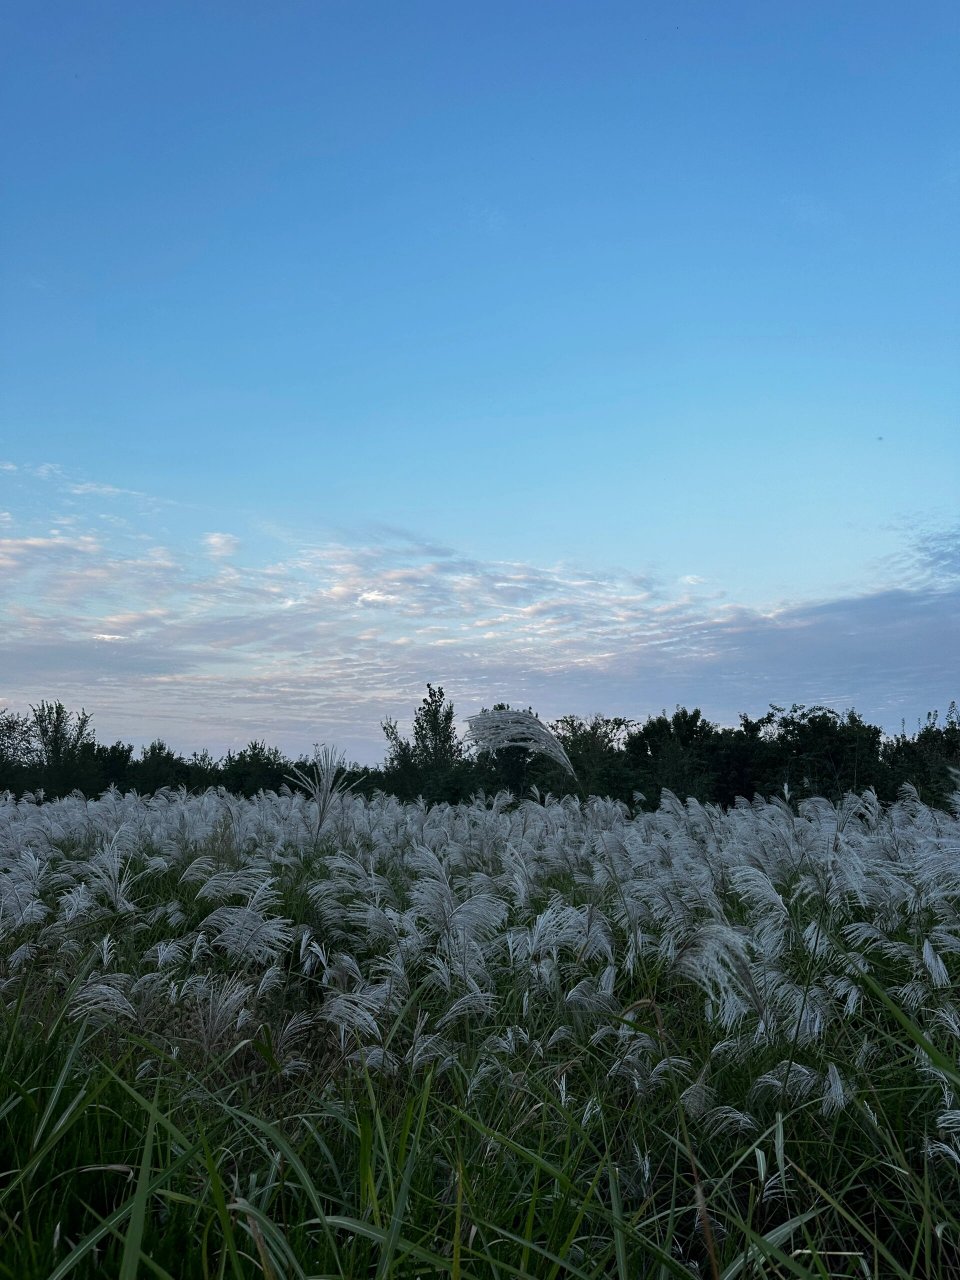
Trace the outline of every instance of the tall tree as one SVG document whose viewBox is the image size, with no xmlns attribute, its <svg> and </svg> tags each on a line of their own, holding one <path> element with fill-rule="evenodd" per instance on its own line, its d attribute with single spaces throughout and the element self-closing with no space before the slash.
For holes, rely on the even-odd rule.
<svg viewBox="0 0 960 1280">
<path fill-rule="evenodd" d="M 426 696 L 414 715 L 412 742 L 401 736 L 395 721 L 389 719 L 383 722 L 382 727 L 389 745 L 389 753 L 384 765 L 385 782 L 402 797 L 411 798 L 421 796 L 429 802 L 462 799 L 469 788 L 469 769 L 463 745 L 454 729 L 455 705 L 446 699 L 443 688 L 428 684 Z"/>
<path fill-rule="evenodd" d="M 31 706 L 33 738 L 45 789 L 55 795 L 63 795 L 78 788 L 89 794 L 97 789 L 99 778 L 95 760 L 96 741 L 91 722 L 92 716 L 82 709 L 79 713 L 69 712 L 62 702 L 41 701 L 37 706 Z"/>
</svg>

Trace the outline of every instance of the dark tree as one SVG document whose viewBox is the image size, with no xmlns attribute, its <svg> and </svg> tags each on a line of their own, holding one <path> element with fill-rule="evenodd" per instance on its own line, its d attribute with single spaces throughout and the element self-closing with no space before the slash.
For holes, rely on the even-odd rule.
<svg viewBox="0 0 960 1280">
<path fill-rule="evenodd" d="M 717 727 L 703 717 L 698 707 L 691 711 L 679 706 L 669 718 L 664 710 L 660 716 L 648 718 L 644 724 L 626 735 L 625 753 L 633 768 L 637 789 L 644 795 L 648 804 L 657 807 L 662 789 L 667 788 L 683 799 L 691 796 L 702 801 L 714 799 L 716 783 L 715 750 L 719 732 Z"/>
<path fill-rule="evenodd" d="M 0 712 L 0 791 L 9 790 L 18 794 L 31 785 L 28 779 L 31 767 L 37 762 L 34 746 L 33 724 L 30 717 L 3 708 Z"/>
<path fill-rule="evenodd" d="M 381 724 L 389 746 L 389 753 L 383 771 L 387 785 L 403 798 L 421 796 L 429 802 L 463 799 L 467 794 L 472 772 L 465 758 L 464 748 L 454 729 L 454 704 L 445 698 L 443 688 L 428 684 L 426 696 L 414 715 L 412 742 L 401 737 L 395 721 L 388 719 Z"/>
<path fill-rule="evenodd" d="M 177 788 L 188 785 L 189 777 L 188 767 L 182 756 L 176 753 L 162 739 L 156 739 L 147 746 L 142 748 L 139 759 L 131 763 L 130 774 L 132 787 L 142 794 L 152 793 L 163 787 Z"/>
<path fill-rule="evenodd" d="M 551 724 L 551 729 L 563 747 L 576 773 L 582 793 L 604 795 L 629 800 L 634 789 L 634 777 L 625 748 L 626 739 L 632 728 L 632 722 L 622 717 L 605 717 L 597 714 L 589 718 L 568 715 Z M 565 787 L 570 784 L 568 779 L 558 784 Z"/>
<path fill-rule="evenodd" d="M 913 737 L 908 737 L 904 726 L 900 735 L 887 740 L 882 747 L 882 757 L 887 791 L 892 794 L 905 782 L 916 787 L 921 799 L 928 804 L 946 806 L 953 792 L 960 790 L 960 713 L 956 701 L 951 701 L 945 719 L 942 723 L 937 710 L 930 712 Z"/>
<path fill-rule="evenodd" d="M 228 752 L 220 767 L 221 784 L 231 791 L 253 797 L 260 791 L 278 791 L 287 779 L 291 764 L 278 748 L 266 746 L 264 741 L 253 740 L 239 753 Z"/>
<path fill-rule="evenodd" d="M 41 702 L 36 706 L 31 706 L 33 743 L 43 788 L 50 795 L 63 796 L 78 788 L 89 795 L 97 792 L 99 779 L 95 756 L 96 741 L 91 722 L 92 717 L 82 709 L 79 713 L 69 712 L 62 702 Z"/>
</svg>

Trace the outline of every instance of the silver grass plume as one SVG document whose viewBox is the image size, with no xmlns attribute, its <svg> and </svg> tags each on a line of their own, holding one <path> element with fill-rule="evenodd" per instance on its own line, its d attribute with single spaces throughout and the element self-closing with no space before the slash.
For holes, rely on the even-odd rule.
<svg viewBox="0 0 960 1280">
<path fill-rule="evenodd" d="M 290 780 L 303 789 L 315 804 L 317 813 L 314 840 L 315 848 L 319 842 L 326 818 L 335 800 L 341 800 L 356 784 L 347 784 L 345 776 L 345 757 L 328 744 L 321 747 L 315 747 L 313 759 L 309 770 L 294 766 L 291 770 Z"/>
<path fill-rule="evenodd" d="M 467 739 L 475 743 L 479 750 L 494 753 L 502 748 L 521 747 L 535 754 L 542 754 L 558 763 L 577 781 L 576 773 L 563 747 L 553 733 L 530 711 L 508 710 L 484 710 L 468 719 Z"/>
</svg>

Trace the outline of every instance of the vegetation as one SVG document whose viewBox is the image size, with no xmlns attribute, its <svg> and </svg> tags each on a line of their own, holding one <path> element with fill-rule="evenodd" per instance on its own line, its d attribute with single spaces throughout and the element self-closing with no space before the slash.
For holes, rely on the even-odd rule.
<svg viewBox="0 0 960 1280">
<path fill-rule="evenodd" d="M 574 783 L 581 798 L 600 794 L 635 805 L 638 792 L 654 808 L 664 787 L 683 797 L 730 807 L 737 799 L 786 795 L 795 799 L 821 795 L 838 803 L 847 792 L 871 788 L 883 802 L 893 802 L 904 784 L 911 784 L 926 804 L 945 806 L 953 788 L 951 770 L 960 767 L 960 713 L 954 701 L 943 720 L 932 711 L 914 732 L 888 736 L 850 709 L 844 715 L 825 707 L 775 706 L 758 719 L 743 715 L 737 728 L 721 727 L 706 720 L 697 708 L 652 716 L 642 723 L 619 717 L 564 717 L 550 725 L 558 746 L 551 756 L 534 742 L 491 749 L 456 733 L 454 708 L 442 688 L 431 686 L 414 716 L 412 739 L 403 738 L 394 720 L 383 722 L 388 755 L 378 768 L 350 767 L 350 781 L 368 798 L 383 790 L 402 800 L 457 803 L 477 794 L 509 791 L 520 800 L 535 786 L 540 793 L 562 793 Z M 56 797 L 78 790 L 92 799 L 111 787 L 147 794 L 165 786 L 197 791 L 216 785 L 251 798 L 262 790 L 278 790 L 298 770 L 310 769 L 310 759 L 291 760 L 259 739 L 217 761 L 205 751 L 183 758 L 158 739 L 135 755 L 133 747 L 119 742 L 109 746 L 97 742 L 88 713 L 71 713 L 59 702 L 42 702 L 27 715 L 0 710 L 0 791 Z"/>
<path fill-rule="evenodd" d="M 665 794 L 654 813 L 595 797 L 514 801 L 508 792 L 451 807 L 355 795 L 330 751 L 290 788 L 247 799 L 219 790 L 0 801 L 0 1276 L 48 1280 L 74 1275 L 185 1277 L 613 1277 L 960 1276 L 960 792 L 949 811 L 926 807 L 909 788 L 888 808 L 869 790 L 841 801 L 742 801 L 728 810 Z"/>
</svg>

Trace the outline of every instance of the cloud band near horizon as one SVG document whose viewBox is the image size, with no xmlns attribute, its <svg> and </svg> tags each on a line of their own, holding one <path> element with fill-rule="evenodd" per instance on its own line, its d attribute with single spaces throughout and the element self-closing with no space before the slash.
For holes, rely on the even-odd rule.
<svg viewBox="0 0 960 1280">
<path fill-rule="evenodd" d="M 761 714 L 771 702 L 852 707 L 891 733 L 958 696 L 955 654 L 960 652 L 960 527 L 919 533 L 869 589 L 831 599 L 760 606 L 737 601 L 729 584 L 702 583 L 694 573 L 671 585 L 650 572 L 477 559 L 397 530 L 369 529 L 355 539 L 288 540 L 270 560 L 249 552 L 246 533 L 213 529 L 176 540 L 143 495 L 61 480 L 56 514 L 8 510 L 0 529 L 0 704 L 21 710 L 45 697 L 92 711 L 99 737 L 145 743 L 158 735 L 180 750 L 223 750 L 259 737 L 292 753 L 330 741 L 366 764 L 383 758 L 381 722 L 387 715 L 407 724 L 429 681 L 443 686 L 462 718 L 498 701 L 533 706 L 548 720 L 564 714 L 617 714 L 640 720 L 676 705 L 699 706 L 711 720 L 735 724 L 739 713 Z"/>
</svg>

